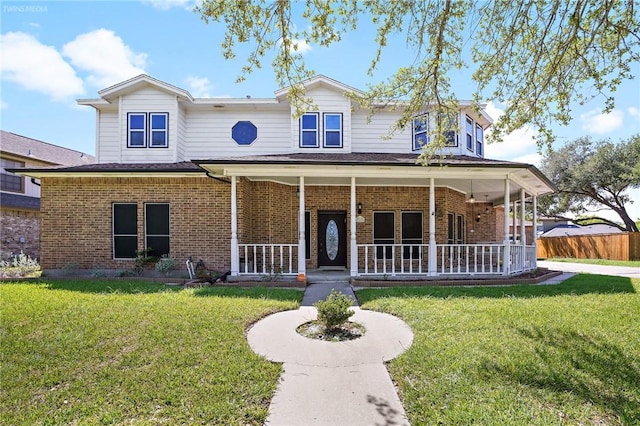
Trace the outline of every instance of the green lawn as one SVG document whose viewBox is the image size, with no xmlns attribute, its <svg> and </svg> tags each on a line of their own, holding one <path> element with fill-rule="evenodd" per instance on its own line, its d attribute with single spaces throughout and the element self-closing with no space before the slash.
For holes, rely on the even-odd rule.
<svg viewBox="0 0 640 426">
<path fill-rule="evenodd" d="M 168 289 L 162 285 L 115 281 L 86 282 L 46 281 L 39 283 L 0 283 L 0 354 L 2 385 L 0 389 L 0 424 L 194 424 L 255 425 L 263 423 L 282 367 L 262 360 L 250 350 L 245 337 L 246 326 L 271 312 L 298 307 L 302 293 L 294 290 L 208 288 L 196 290 Z M 402 317 L 414 330 L 415 340 L 411 348 L 389 366 L 412 424 L 546 425 L 551 424 L 637 424 L 640 414 L 640 280 L 580 274 L 560 285 L 475 288 L 420 288 L 368 289 L 357 292 L 363 307 L 388 312 Z"/>
<path fill-rule="evenodd" d="M 418 288 L 366 289 L 356 293 L 363 307 L 391 313 L 404 319 L 413 329 L 415 337 L 412 347 L 403 355 L 390 363 L 389 369 L 398 387 L 410 421 L 413 425 L 450 424 L 513 425 L 586 424 L 639 424 L 640 414 L 640 280 L 592 275 L 579 275 L 557 286 L 528 286 L 481 288 Z"/>
<path fill-rule="evenodd" d="M 253 353 L 246 342 L 245 330 L 249 324 L 274 311 L 296 308 L 303 293 L 294 290 L 230 289 L 167 290 L 164 285 L 135 282 L 85 282 L 45 281 L 41 283 L 0 283 L 1 343 L 0 354 L 2 384 L 0 392 L 0 423 L 5 425 L 38 424 L 188 424 L 255 425 L 263 423 L 282 368 L 263 360 Z"/>
<path fill-rule="evenodd" d="M 574 263 L 591 264 L 598 265 L 615 266 L 636 267 L 640 267 L 640 260 L 628 261 L 617 260 L 599 259 L 587 259 L 565 258 L 549 258 L 544 260 L 548 261 L 559 262 Z"/>
</svg>

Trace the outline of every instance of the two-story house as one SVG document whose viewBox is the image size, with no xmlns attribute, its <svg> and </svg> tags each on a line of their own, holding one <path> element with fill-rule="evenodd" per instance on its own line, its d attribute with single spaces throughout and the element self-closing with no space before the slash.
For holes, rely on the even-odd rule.
<svg viewBox="0 0 640 426">
<path fill-rule="evenodd" d="M 532 165 L 484 158 L 485 133 L 492 121 L 484 111 L 475 112 L 467 101 L 459 103 L 457 132 L 448 134 L 447 158 L 428 165 L 416 164 L 422 145 L 429 142 L 429 128 L 435 119 L 427 111 L 416 117 L 411 128 L 389 135 L 390 126 L 399 118 L 398 111 L 382 108 L 368 121 L 368 113 L 344 94 L 358 90 L 321 75 L 303 82 L 316 108 L 297 117 L 288 100 L 288 88 L 276 91 L 274 99 L 193 98 L 189 92 L 143 74 L 100 91 L 99 98 L 78 101 L 80 105 L 95 107 L 97 124 L 96 164 L 61 168 L 28 168 L 20 173 L 42 180 L 42 264 L 45 269 L 61 268 L 70 261 L 84 268 L 126 268 L 132 266 L 136 251 L 150 247 L 153 255 L 169 254 L 177 259 L 202 259 L 210 266 L 231 273 L 231 278 L 272 273 L 304 277 L 308 269 L 344 269 L 352 275 L 414 275 L 418 276 L 514 274 L 535 268 L 535 246 L 528 246 L 524 235 L 510 235 L 510 217 L 498 206 L 513 208 L 515 220 L 524 222 L 524 205 L 531 202 L 535 211 L 536 196 L 554 191 L 550 181 Z"/>
<path fill-rule="evenodd" d="M 40 235 L 40 184 L 39 180 L 18 175 L 8 170 L 19 168 L 48 167 L 59 165 L 83 165 L 93 163 L 94 157 L 84 153 L 5 131 L 0 132 L 0 258 L 6 259 L 22 251 L 29 256 L 36 258 L 40 257 L 39 239 Z"/>
</svg>

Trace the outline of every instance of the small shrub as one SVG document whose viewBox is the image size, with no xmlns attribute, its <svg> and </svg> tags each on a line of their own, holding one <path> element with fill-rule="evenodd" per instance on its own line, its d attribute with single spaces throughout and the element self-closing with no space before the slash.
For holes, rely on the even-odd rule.
<svg viewBox="0 0 640 426">
<path fill-rule="evenodd" d="M 14 255 L 12 259 L 0 261 L 0 278 L 32 278 L 41 276 L 42 271 L 38 261 L 25 254 L 22 250 L 19 255 Z"/>
<path fill-rule="evenodd" d="M 142 250 L 135 251 L 136 256 L 134 269 L 137 275 L 141 275 L 146 265 L 157 262 L 157 257 L 151 256 L 149 254 L 152 250 L 151 246 L 146 248 Z"/>
<path fill-rule="evenodd" d="M 176 263 L 175 259 L 167 255 L 163 255 L 160 260 L 156 263 L 155 268 L 158 272 L 165 274 L 167 276 L 175 269 Z"/>
<path fill-rule="evenodd" d="M 338 292 L 332 289 L 330 294 L 325 300 L 319 301 L 314 304 L 318 311 L 318 320 L 322 323 L 326 330 L 338 327 L 348 321 L 348 320 L 354 313 L 354 311 L 350 309 L 353 301 L 351 297 Z"/>
</svg>

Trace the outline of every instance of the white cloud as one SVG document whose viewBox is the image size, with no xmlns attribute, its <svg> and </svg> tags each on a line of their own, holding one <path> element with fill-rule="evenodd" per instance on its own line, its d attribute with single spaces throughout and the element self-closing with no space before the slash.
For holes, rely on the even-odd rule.
<svg viewBox="0 0 640 426">
<path fill-rule="evenodd" d="M 32 35 L 21 32 L 10 32 L 0 36 L 0 42 L 2 53 L 2 79 L 16 83 L 28 90 L 44 93 L 55 100 L 62 100 L 84 93 L 83 82 L 76 74 L 74 70 L 64 59 L 54 47 L 42 44 Z"/>
<path fill-rule="evenodd" d="M 213 88 L 213 86 L 207 77 L 202 77 L 190 76 L 185 79 L 185 82 L 189 88 L 189 92 L 195 97 L 211 97 L 210 93 Z"/>
<path fill-rule="evenodd" d="M 519 162 L 538 165 L 542 157 L 538 152 L 538 148 L 533 138 L 537 135 L 536 131 L 530 127 L 526 126 L 507 135 L 503 138 L 503 142 L 497 143 L 486 144 L 485 153 L 486 158 L 496 159 Z M 504 114 L 504 110 L 499 108 L 494 102 L 489 101 L 485 110 L 489 116 L 490 116 L 496 121 Z M 491 126 L 487 132 L 488 136 L 491 131 Z"/>
<path fill-rule="evenodd" d="M 603 113 L 596 109 L 580 115 L 580 119 L 582 122 L 582 128 L 590 133 L 597 134 L 605 134 L 616 130 L 622 127 L 624 113 L 619 110 L 614 110 L 609 113 Z"/>
<path fill-rule="evenodd" d="M 637 118 L 635 119 L 640 119 L 640 109 L 636 107 L 628 107 L 627 110 L 628 114 L 632 117 Z"/>
<path fill-rule="evenodd" d="M 62 50 L 64 55 L 69 58 L 74 66 L 90 73 L 86 80 L 91 84 L 99 88 L 104 88 L 137 75 L 145 73 L 144 69 L 146 65 L 147 55 L 143 53 L 136 53 L 128 46 L 112 30 L 100 29 L 91 32 L 78 35 L 74 40 L 64 45 Z"/>
<path fill-rule="evenodd" d="M 175 7 L 179 7 L 184 8 L 188 10 L 192 10 L 195 4 L 195 0 L 144 0 L 144 3 L 150 4 L 154 7 L 161 10 L 168 10 Z"/>
<path fill-rule="evenodd" d="M 313 49 L 304 39 L 292 39 L 289 51 L 293 53 L 304 54 Z M 282 39 L 278 39 L 278 45 L 282 47 Z"/>
</svg>

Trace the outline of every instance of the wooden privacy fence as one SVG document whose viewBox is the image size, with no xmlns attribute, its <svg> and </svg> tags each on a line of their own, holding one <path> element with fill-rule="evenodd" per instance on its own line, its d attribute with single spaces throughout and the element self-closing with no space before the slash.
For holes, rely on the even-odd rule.
<svg viewBox="0 0 640 426">
<path fill-rule="evenodd" d="M 598 259 L 623 260 L 625 261 L 634 260 L 640 260 L 640 233 L 629 233 L 625 233 L 594 235 L 587 235 L 539 238 L 537 241 L 537 257 L 542 259 L 558 257 L 563 258 Z"/>
</svg>

